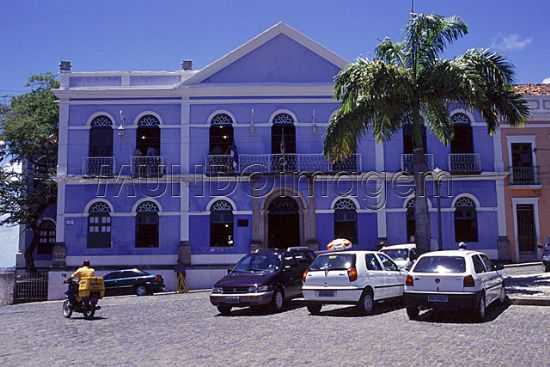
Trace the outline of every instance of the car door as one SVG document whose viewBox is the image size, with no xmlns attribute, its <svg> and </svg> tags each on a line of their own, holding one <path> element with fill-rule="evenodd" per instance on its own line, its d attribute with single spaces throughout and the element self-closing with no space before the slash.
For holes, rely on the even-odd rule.
<svg viewBox="0 0 550 367">
<path fill-rule="evenodd" d="M 375 300 L 381 299 L 388 298 L 388 289 L 385 285 L 388 283 L 387 276 L 379 259 L 375 255 L 374 253 L 366 253 L 365 256 L 365 262 L 367 270 L 367 284 L 371 286 L 374 290 L 374 296 Z"/>
<path fill-rule="evenodd" d="M 283 264 L 282 274 L 281 274 L 285 288 L 285 296 L 288 298 L 292 298 L 298 296 L 301 292 L 302 279 L 301 278 L 301 272 L 299 275 L 299 267 L 295 257 L 292 255 L 284 255 L 282 264 Z"/>
<path fill-rule="evenodd" d="M 481 283 L 481 289 L 486 289 L 488 286 L 488 276 L 486 267 L 481 258 L 475 253 L 472 257 L 473 269 L 475 273 L 475 280 Z M 487 300 L 489 302 L 492 296 L 486 292 Z"/>
<path fill-rule="evenodd" d="M 501 276 L 498 271 L 496 271 L 495 267 L 490 259 L 484 254 L 479 255 L 485 266 L 486 270 L 486 294 L 491 294 L 489 303 L 499 298 L 502 286 L 503 281 Z"/>
<path fill-rule="evenodd" d="M 113 272 L 115 273 L 110 273 L 104 276 L 104 284 L 106 289 L 106 293 L 109 295 L 114 295 L 119 294 L 118 281 L 119 283 L 120 272 Z"/>
<path fill-rule="evenodd" d="M 378 258 L 379 257 L 383 267 L 386 274 L 386 281 L 385 286 L 387 289 L 387 293 L 386 293 L 388 297 L 399 297 L 403 295 L 404 281 L 404 274 L 390 257 L 382 253 L 378 253 Z"/>
</svg>

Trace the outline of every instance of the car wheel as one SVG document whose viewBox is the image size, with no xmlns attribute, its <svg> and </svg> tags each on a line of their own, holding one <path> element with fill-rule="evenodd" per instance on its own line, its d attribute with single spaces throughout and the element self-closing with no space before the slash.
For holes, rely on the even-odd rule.
<svg viewBox="0 0 550 367">
<path fill-rule="evenodd" d="M 229 315 L 231 312 L 232 307 L 230 306 L 222 305 L 218 305 L 217 308 L 220 314 L 223 315 Z"/>
<path fill-rule="evenodd" d="M 485 295 L 483 292 L 480 297 L 477 305 L 477 309 L 475 311 L 475 317 L 478 322 L 482 322 L 485 320 L 486 314 L 486 302 Z"/>
<path fill-rule="evenodd" d="M 362 296 L 359 302 L 358 307 L 361 313 L 365 315 L 367 315 L 371 314 L 374 310 L 374 300 L 372 291 L 368 290 L 366 290 Z"/>
<path fill-rule="evenodd" d="M 419 308 L 415 306 L 411 306 L 406 308 L 406 312 L 410 320 L 417 320 L 420 312 Z"/>
<path fill-rule="evenodd" d="M 550 272 L 550 265 L 546 265 L 545 270 L 545 272 Z"/>
<path fill-rule="evenodd" d="M 277 313 L 282 311 L 284 306 L 284 295 L 281 289 L 276 289 L 273 295 L 273 297 L 270 306 L 270 311 L 274 313 Z"/>
<path fill-rule="evenodd" d="M 322 304 L 308 304 L 306 307 L 310 314 L 315 315 L 319 315 L 321 311 L 322 307 Z"/>
<path fill-rule="evenodd" d="M 65 318 L 70 318 L 72 314 L 73 311 L 71 307 L 70 302 L 69 300 L 65 300 L 63 304 L 63 314 Z"/>
<path fill-rule="evenodd" d="M 143 296 L 147 295 L 147 288 L 145 286 L 141 285 L 141 286 L 136 287 L 135 292 L 137 296 Z"/>
</svg>

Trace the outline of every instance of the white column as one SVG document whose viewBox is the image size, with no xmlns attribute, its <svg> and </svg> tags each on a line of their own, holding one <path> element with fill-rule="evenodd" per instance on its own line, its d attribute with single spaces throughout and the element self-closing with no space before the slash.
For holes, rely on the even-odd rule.
<svg viewBox="0 0 550 367">
<path fill-rule="evenodd" d="M 63 178 L 57 180 L 57 203 L 56 226 L 56 242 L 60 243 L 64 242 L 64 233 L 65 225 L 64 221 L 65 199 L 65 182 Z"/>
<path fill-rule="evenodd" d="M 504 179 L 499 177 L 496 181 L 497 205 L 497 215 L 498 233 L 499 237 L 507 237 L 506 218 L 506 207 L 504 191 Z"/>
<path fill-rule="evenodd" d="M 493 138 L 494 158 L 494 167 L 495 171 L 500 173 L 504 171 L 504 165 L 502 151 L 502 150 L 501 128 L 497 127 L 494 134 Z"/>
<path fill-rule="evenodd" d="M 59 103 L 58 144 L 57 184 L 57 204 L 56 227 L 56 242 L 60 243 L 64 242 L 64 233 L 65 225 L 64 221 L 65 199 L 65 179 L 67 175 L 68 157 L 68 147 L 69 131 L 68 127 L 69 123 L 69 103 L 68 99 L 60 99 Z"/>
<path fill-rule="evenodd" d="M 189 241 L 189 183 L 184 176 L 191 174 L 190 155 L 190 105 L 188 97 L 183 97 L 181 103 L 181 112 L 180 121 L 181 125 L 180 134 L 180 145 L 181 149 L 180 158 L 181 173 L 183 177 L 182 181 L 180 183 L 180 241 Z"/>
<path fill-rule="evenodd" d="M 384 158 L 384 144 L 385 143 L 376 141 L 375 144 L 375 158 L 376 162 L 375 163 L 375 167 L 376 171 L 380 172 L 384 172 L 385 171 L 384 167 L 385 163 Z"/>
</svg>

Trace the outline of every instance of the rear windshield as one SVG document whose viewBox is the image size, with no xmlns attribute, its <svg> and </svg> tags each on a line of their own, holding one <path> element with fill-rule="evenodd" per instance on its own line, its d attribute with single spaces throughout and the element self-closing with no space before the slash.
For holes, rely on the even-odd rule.
<svg viewBox="0 0 550 367">
<path fill-rule="evenodd" d="M 386 250 L 382 250 L 381 252 L 387 255 L 393 259 L 394 260 L 407 260 L 409 256 L 409 250 L 407 249 L 390 249 Z"/>
<path fill-rule="evenodd" d="M 355 265 L 355 254 L 328 254 L 326 255 L 321 255 L 316 258 L 310 266 L 309 269 L 313 271 L 320 270 L 345 270 Z"/>
<path fill-rule="evenodd" d="M 463 273 L 466 271 L 466 267 L 464 258 L 459 256 L 427 256 L 419 259 L 415 265 L 412 271 L 422 273 Z"/>
</svg>

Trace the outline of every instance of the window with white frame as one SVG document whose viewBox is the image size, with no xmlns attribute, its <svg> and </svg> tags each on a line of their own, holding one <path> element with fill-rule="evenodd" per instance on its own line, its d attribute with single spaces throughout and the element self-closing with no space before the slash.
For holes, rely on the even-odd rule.
<svg viewBox="0 0 550 367">
<path fill-rule="evenodd" d="M 233 207 L 227 200 L 216 200 L 210 208 L 210 247 L 229 247 L 234 245 L 234 224 Z"/>
<path fill-rule="evenodd" d="M 140 203 L 136 209 L 136 247 L 159 247 L 159 208 L 153 201 L 145 201 Z"/>
<path fill-rule="evenodd" d="M 344 238 L 349 240 L 353 243 L 357 243 L 357 210 L 355 203 L 350 199 L 343 198 L 337 201 L 334 206 L 334 238 Z"/>
<path fill-rule="evenodd" d="M 472 199 L 467 197 L 460 197 L 455 204 L 454 220 L 455 228 L 455 238 L 456 242 L 478 242 L 478 230 L 476 204 Z"/>
<path fill-rule="evenodd" d="M 111 247 L 111 214 L 110 207 L 105 202 L 97 202 L 90 206 L 88 213 L 88 229 L 87 244 L 88 248 L 107 248 Z"/>
</svg>

